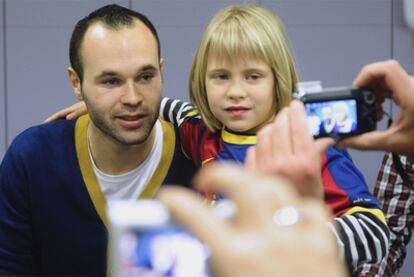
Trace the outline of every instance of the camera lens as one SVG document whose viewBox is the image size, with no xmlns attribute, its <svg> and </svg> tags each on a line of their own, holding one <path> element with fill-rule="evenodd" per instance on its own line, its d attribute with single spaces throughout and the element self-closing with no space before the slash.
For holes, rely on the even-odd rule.
<svg viewBox="0 0 414 277">
<path fill-rule="evenodd" d="M 372 92 L 368 91 L 363 94 L 365 103 L 369 104 L 373 104 L 375 101 L 375 96 Z"/>
</svg>

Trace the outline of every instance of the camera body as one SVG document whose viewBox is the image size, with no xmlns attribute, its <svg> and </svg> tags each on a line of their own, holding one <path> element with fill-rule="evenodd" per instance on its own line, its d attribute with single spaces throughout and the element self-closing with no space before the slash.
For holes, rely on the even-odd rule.
<svg viewBox="0 0 414 277">
<path fill-rule="evenodd" d="M 110 275 L 115 276 L 210 276 L 209 269 L 209 259 L 210 253 L 209 248 L 182 226 L 174 222 L 169 211 L 161 202 L 154 200 L 124 201 L 120 200 L 108 204 L 108 215 L 110 226 L 110 233 L 108 255 L 108 264 L 111 269 Z M 228 200 L 224 200 L 213 209 L 218 216 L 225 217 L 232 216 L 235 212 L 233 203 Z"/>
<path fill-rule="evenodd" d="M 329 137 L 340 138 L 364 133 L 375 130 L 377 125 L 376 110 L 376 100 L 375 95 L 370 89 L 348 88 L 331 88 L 303 95 L 299 99 L 304 103 L 307 115 L 308 124 L 311 134 L 315 137 Z"/>
</svg>

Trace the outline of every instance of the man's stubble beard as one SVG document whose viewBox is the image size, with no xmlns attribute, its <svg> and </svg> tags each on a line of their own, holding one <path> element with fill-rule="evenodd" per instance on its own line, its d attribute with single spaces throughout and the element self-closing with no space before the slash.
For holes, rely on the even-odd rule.
<svg viewBox="0 0 414 277">
<path fill-rule="evenodd" d="M 119 134 L 115 125 L 110 122 L 106 122 L 105 118 L 100 111 L 97 111 L 87 98 L 83 96 L 84 101 L 87 107 L 90 119 L 98 130 L 102 133 L 113 140 L 123 145 L 127 146 L 131 146 L 141 144 L 147 140 L 151 133 L 154 127 L 159 115 L 160 104 L 161 98 L 158 103 L 155 113 L 149 113 L 146 109 L 147 118 L 146 123 L 133 131 L 129 131 L 128 133 L 137 132 L 141 132 L 142 136 L 132 140 L 126 138 Z M 119 128 L 123 128 L 120 125 Z"/>
</svg>

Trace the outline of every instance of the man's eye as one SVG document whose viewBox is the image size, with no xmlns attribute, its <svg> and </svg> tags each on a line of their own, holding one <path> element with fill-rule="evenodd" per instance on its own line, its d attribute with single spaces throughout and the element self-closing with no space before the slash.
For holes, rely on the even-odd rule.
<svg viewBox="0 0 414 277">
<path fill-rule="evenodd" d="M 111 79 L 107 79 L 102 81 L 102 83 L 106 86 L 116 86 L 120 84 L 118 83 L 120 83 L 118 79 L 112 78 Z"/>
<path fill-rule="evenodd" d="M 143 74 L 141 77 L 141 79 L 145 81 L 149 81 L 153 79 L 154 78 L 154 74 L 152 74 L 146 73 L 148 74 Z"/>
</svg>

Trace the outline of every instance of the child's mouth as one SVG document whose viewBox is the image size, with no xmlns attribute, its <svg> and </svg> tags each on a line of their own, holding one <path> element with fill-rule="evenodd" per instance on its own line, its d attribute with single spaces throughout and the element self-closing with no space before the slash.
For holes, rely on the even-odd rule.
<svg viewBox="0 0 414 277">
<path fill-rule="evenodd" d="M 239 106 L 233 106 L 225 109 L 230 115 L 235 117 L 239 117 L 243 115 L 249 111 L 250 109 L 250 108 Z"/>
</svg>

